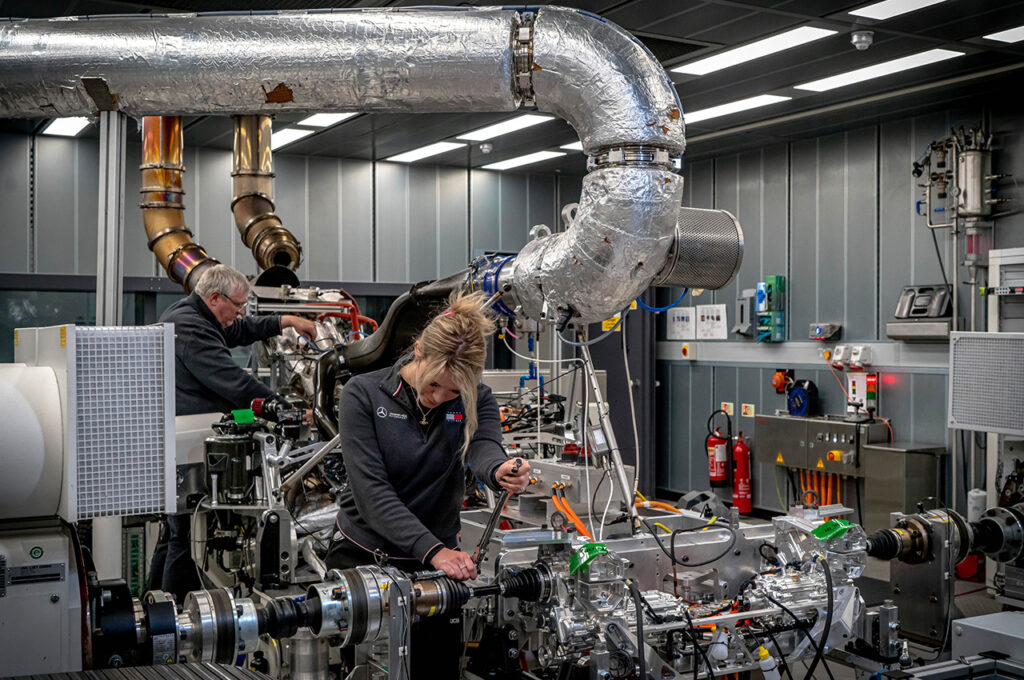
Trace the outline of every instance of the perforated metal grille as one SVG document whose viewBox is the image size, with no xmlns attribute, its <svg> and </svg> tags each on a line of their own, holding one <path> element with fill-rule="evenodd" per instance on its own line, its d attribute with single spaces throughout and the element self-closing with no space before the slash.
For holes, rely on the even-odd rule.
<svg viewBox="0 0 1024 680">
<path fill-rule="evenodd" d="M 951 337 L 949 426 L 962 429 L 1020 435 L 1024 435 L 1024 333 L 953 333 Z"/>
<path fill-rule="evenodd" d="M 743 236 L 741 227 L 735 217 L 726 211 L 681 207 L 678 216 L 675 241 L 666 266 L 656 279 L 655 284 L 661 286 L 671 286 L 717 290 L 729 284 L 739 270 L 743 255 Z"/>
<path fill-rule="evenodd" d="M 80 327 L 76 328 L 75 367 L 76 404 L 70 405 L 76 430 L 77 512 L 79 518 L 159 512 L 164 511 L 165 401 L 164 381 L 173 377 L 164 375 L 164 334 L 162 326 L 150 327 Z"/>
</svg>

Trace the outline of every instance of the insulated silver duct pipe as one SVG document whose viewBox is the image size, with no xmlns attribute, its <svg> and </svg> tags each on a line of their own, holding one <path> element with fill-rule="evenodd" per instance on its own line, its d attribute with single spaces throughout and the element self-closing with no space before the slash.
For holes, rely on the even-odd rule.
<svg viewBox="0 0 1024 680">
<path fill-rule="evenodd" d="M 530 317 L 575 315 L 580 321 L 596 321 L 627 305 L 661 271 L 674 235 L 683 182 L 672 170 L 672 160 L 685 149 L 682 110 L 672 83 L 658 61 L 630 34 L 598 17 L 572 9 L 545 7 L 535 13 L 489 8 L 285 12 L 269 15 L 187 15 L 31 20 L 0 25 L 0 117 L 88 116 L 98 110 L 115 109 L 134 115 L 273 113 L 279 111 L 374 111 L 385 112 L 514 111 L 523 103 L 563 117 L 575 128 L 591 163 L 577 217 L 568 231 L 531 242 L 504 274 L 513 286 L 508 300 Z"/>
</svg>

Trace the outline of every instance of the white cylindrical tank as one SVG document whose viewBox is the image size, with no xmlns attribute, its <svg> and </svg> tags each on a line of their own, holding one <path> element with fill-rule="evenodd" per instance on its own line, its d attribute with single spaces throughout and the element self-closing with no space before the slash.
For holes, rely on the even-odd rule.
<svg viewBox="0 0 1024 680">
<path fill-rule="evenodd" d="M 0 458 L 4 465 L 4 472 L 0 477 L 0 519 L 24 518 L 57 515 L 63 486 L 63 446 L 62 407 L 55 374 L 52 368 L 28 366 L 24 364 L 0 364 L 0 402 L 4 411 L 2 434 L 0 438 Z"/>
</svg>

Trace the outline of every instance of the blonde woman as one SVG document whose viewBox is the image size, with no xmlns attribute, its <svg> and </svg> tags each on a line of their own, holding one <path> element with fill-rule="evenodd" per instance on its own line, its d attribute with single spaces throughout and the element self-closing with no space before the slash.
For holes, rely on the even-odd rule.
<svg viewBox="0 0 1024 680">
<path fill-rule="evenodd" d="M 391 367 L 354 377 L 345 385 L 339 404 L 343 456 L 350 484 L 339 497 L 338 531 L 328 554 L 327 567 L 343 569 L 374 562 L 377 551 L 385 553 L 392 564 L 408 571 L 437 568 L 458 581 L 477 577 L 477 569 L 470 555 L 459 549 L 460 510 L 464 497 L 466 464 L 481 481 L 496 490 L 522 491 L 528 486 L 530 467 L 525 461 L 516 473 L 503 448 L 498 408 L 489 388 L 480 383 L 486 355 L 486 338 L 494 329 L 493 321 L 481 309 L 484 299 L 478 294 L 452 296 L 449 308 L 431 320 L 415 342 L 412 351 Z M 419 662 L 431 662 L 429 677 L 444 677 L 437 669 L 439 648 L 449 649 L 444 632 L 435 629 L 446 624 L 454 638 L 454 671 L 458 673 L 459 630 L 445 618 L 428 636 L 413 627 L 413 677 Z"/>
</svg>

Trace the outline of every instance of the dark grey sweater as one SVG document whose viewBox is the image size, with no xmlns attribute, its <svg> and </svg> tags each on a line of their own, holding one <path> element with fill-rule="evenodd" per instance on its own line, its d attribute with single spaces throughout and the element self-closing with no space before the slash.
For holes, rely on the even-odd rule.
<svg viewBox="0 0 1024 680">
<path fill-rule="evenodd" d="M 279 316 L 241 317 L 228 328 L 223 328 L 201 298 L 194 293 L 170 306 L 160 318 L 160 322 L 173 322 L 175 326 L 175 357 L 176 415 L 183 415 L 227 411 L 248 407 L 253 398 L 273 396 L 273 392 L 264 384 L 236 364 L 228 348 L 248 344 L 278 335 L 281 331 Z"/>
<path fill-rule="evenodd" d="M 436 407 L 430 414 L 428 426 L 420 425 L 421 413 L 404 393 L 398 365 L 354 377 L 345 386 L 340 399 L 340 424 L 341 444 L 349 484 L 339 498 L 338 524 L 345 537 L 363 549 L 384 551 L 393 559 L 427 563 L 441 547 L 457 548 L 460 528 L 460 510 L 465 494 L 464 467 L 460 458 L 464 426 L 464 413 L 461 397 Z M 493 472 L 508 459 L 503 449 L 498 407 L 489 388 L 479 384 L 477 400 L 478 427 L 469 445 L 466 461 L 479 479 L 498 491 Z"/>
</svg>

